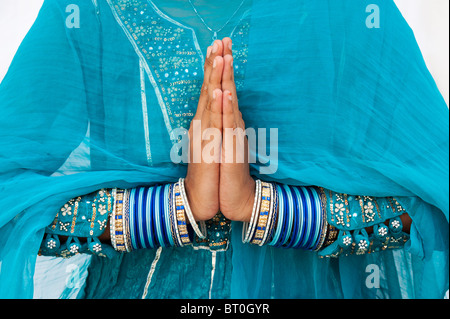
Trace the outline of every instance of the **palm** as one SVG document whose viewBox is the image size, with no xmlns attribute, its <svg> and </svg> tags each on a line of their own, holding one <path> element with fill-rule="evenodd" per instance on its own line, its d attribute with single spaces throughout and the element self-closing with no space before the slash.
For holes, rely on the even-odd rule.
<svg viewBox="0 0 450 319">
<path fill-rule="evenodd" d="M 214 50 L 208 48 L 208 57 L 205 62 L 205 75 L 197 111 L 191 123 L 191 127 L 189 131 L 190 145 L 190 159 L 185 184 L 188 200 L 195 219 L 198 221 L 211 219 L 219 210 L 219 183 L 220 157 L 211 161 L 206 160 L 203 155 L 205 147 L 211 143 L 217 144 L 216 147 L 220 149 L 221 140 L 212 139 L 212 141 L 204 140 L 203 135 L 212 129 L 222 131 L 222 100 L 221 81 L 223 66 L 223 50 L 221 41 L 216 41 Z M 220 153 L 214 156 L 219 157 Z"/>
<path fill-rule="evenodd" d="M 236 88 L 233 69 L 231 49 L 229 53 L 224 55 L 224 69 L 222 79 L 223 102 L 222 115 L 223 122 L 222 127 L 223 134 L 222 149 L 222 155 L 220 169 L 219 199 L 221 212 L 228 218 L 232 220 L 243 221 L 249 220 L 251 209 L 253 205 L 255 184 L 254 180 L 250 176 L 248 160 L 248 141 L 244 134 L 245 126 L 238 104 Z M 232 40 L 224 39 L 224 48 L 231 48 L 225 43 Z"/>
</svg>

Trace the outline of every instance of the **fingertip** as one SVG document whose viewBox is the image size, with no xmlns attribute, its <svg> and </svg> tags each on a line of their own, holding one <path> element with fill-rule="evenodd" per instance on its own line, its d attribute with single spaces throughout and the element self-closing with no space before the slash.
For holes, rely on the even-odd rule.
<svg viewBox="0 0 450 319">
<path fill-rule="evenodd" d="M 223 48 L 223 46 L 222 41 L 218 40 L 216 40 L 213 42 L 212 49 L 212 53 L 215 54 L 220 54 L 222 52 Z"/>
<path fill-rule="evenodd" d="M 232 51 L 232 39 L 229 37 L 224 37 L 222 41 L 224 45 L 224 47 L 230 51 Z"/>
</svg>

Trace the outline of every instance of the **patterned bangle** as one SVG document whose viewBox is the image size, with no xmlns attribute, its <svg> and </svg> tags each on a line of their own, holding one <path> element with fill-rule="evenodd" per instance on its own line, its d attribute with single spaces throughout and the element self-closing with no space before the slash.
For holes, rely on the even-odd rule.
<svg viewBox="0 0 450 319">
<path fill-rule="evenodd" d="M 191 243 L 189 236 L 187 225 L 185 217 L 185 209 L 182 197 L 179 183 L 176 183 L 174 193 L 175 191 L 175 206 L 177 222 L 177 226 L 179 234 L 179 236 L 181 240 L 181 245 L 183 246 Z"/>
<path fill-rule="evenodd" d="M 317 244 L 313 249 L 315 251 L 319 251 L 323 246 L 325 242 L 327 236 L 327 232 L 328 226 L 326 214 L 326 204 L 327 202 L 325 193 L 323 189 L 324 188 L 318 188 L 317 191 L 320 199 L 321 219 L 321 230 L 319 240 Z M 337 236 L 337 231 L 336 233 L 336 238 Z"/>
<path fill-rule="evenodd" d="M 326 230 L 328 226 L 324 215 L 326 212 L 323 205 L 323 199 L 319 195 L 316 189 L 311 187 L 297 187 L 285 185 L 270 185 L 272 191 L 271 192 L 269 209 L 267 209 L 268 201 L 267 183 L 263 183 L 263 189 L 261 209 L 258 221 L 258 228 L 252 243 L 261 245 L 268 244 L 272 246 L 308 250 L 318 250 L 323 244 L 326 239 Z"/>
<path fill-rule="evenodd" d="M 275 186 L 274 184 L 270 184 L 271 192 L 271 197 L 270 208 L 266 230 L 264 237 L 261 243 L 260 242 L 260 246 L 265 245 L 270 239 L 271 238 L 274 227 L 275 220 L 277 213 L 277 193 L 275 190 Z"/>
<path fill-rule="evenodd" d="M 253 244 L 262 244 L 263 240 L 266 230 L 269 217 L 269 213 L 272 201 L 271 197 L 272 187 L 270 183 L 262 182 L 261 185 L 262 189 L 261 196 L 261 203 L 258 221 L 255 235 L 251 242 Z"/>
<path fill-rule="evenodd" d="M 122 211 L 123 221 L 123 225 L 124 241 L 125 249 L 127 252 L 131 252 L 133 250 L 131 245 L 131 241 L 130 220 L 130 205 L 129 201 L 130 197 L 130 191 L 131 190 L 127 189 L 124 191 L 123 200 Z"/>
<path fill-rule="evenodd" d="M 111 228 L 113 231 L 113 236 L 112 240 L 113 246 L 116 251 L 122 252 L 126 252 L 124 237 L 124 227 L 123 223 L 124 219 L 123 212 L 123 204 L 124 190 L 114 189 L 115 199 L 113 212 L 111 216 L 112 220 L 111 224 Z"/>
</svg>

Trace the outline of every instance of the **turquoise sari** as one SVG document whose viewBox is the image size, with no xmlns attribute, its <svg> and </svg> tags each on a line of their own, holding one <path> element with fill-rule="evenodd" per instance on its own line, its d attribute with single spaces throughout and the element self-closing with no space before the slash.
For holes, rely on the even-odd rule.
<svg viewBox="0 0 450 319">
<path fill-rule="evenodd" d="M 36 260 L 45 227 L 50 224 L 61 206 L 70 199 L 106 187 L 123 188 L 173 182 L 186 174 L 186 165 L 173 163 L 169 152 L 176 141 L 172 130 L 188 127 L 195 112 L 203 76 L 204 56 L 212 36 L 192 10 L 175 11 L 170 1 L 130 0 L 96 0 L 90 1 L 46 0 L 37 20 L 22 44 L 0 88 L 0 265 L 0 298 L 28 298 L 46 296 L 44 291 L 52 291 L 55 297 L 83 298 L 443 298 L 448 289 L 449 111 L 427 69 L 412 32 L 391 0 L 378 0 L 373 11 L 373 1 L 330 0 L 304 1 L 248 1 L 232 16 L 241 1 L 230 1 L 226 13 L 201 5 L 203 20 L 227 22 L 222 15 L 233 17 L 218 34 L 219 38 L 230 35 L 234 42 L 236 77 L 240 106 L 247 128 L 278 128 L 278 156 L 276 173 L 260 175 L 264 155 L 250 168 L 255 178 L 293 185 L 313 185 L 348 194 L 405 197 L 403 204 L 413 221 L 410 239 L 403 249 L 335 259 L 318 258 L 317 253 L 270 247 L 257 247 L 241 244 L 241 223 L 231 223 L 230 244 L 217 250 L 203 243 L 190 247 L 138 251 L 111 259 L 92 257 L 63 262 L 59 259 Z M 379 270 L 379 287 L 367 285 L 368 269 Z"/>
</svg>

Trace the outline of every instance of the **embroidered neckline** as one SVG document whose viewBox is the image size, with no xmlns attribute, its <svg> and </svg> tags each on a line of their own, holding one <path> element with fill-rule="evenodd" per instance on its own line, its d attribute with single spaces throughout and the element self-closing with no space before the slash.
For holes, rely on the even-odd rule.
<svg viewBox="0 0 450 319">
<path fill-rule="evenodd" d="M 163 13 L 150 0 L 107 0 L 117 21 L 124 31 L 135 50 L 147 74 L 149 80 L 153 87 L 160 106 L 167 130 L 173 142 L 176 142 L 172 133 L 173 129 L 182 127 L 187 129 L 195 113 L 203 79 L 203 71 L 204 57 L 202 53 L 194 30 L 174 20 Z M 244 84 L 245 76 L 245 66 L 247 62 L 248 42 L 248 36 L 250 25 L 248 10 L 234 29 L 232 34 L 234 53 L 235 79 L 238 91 Z"/>
</svg>

